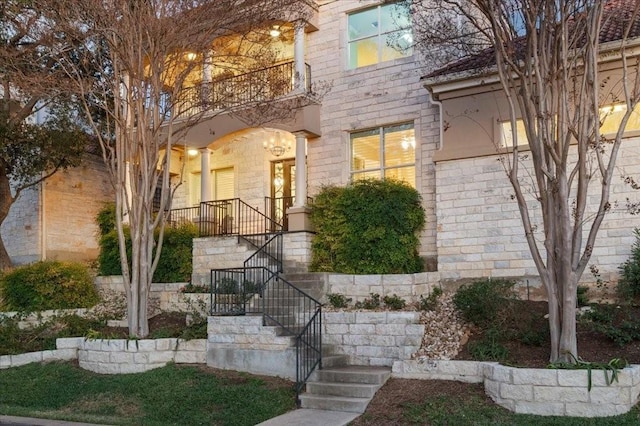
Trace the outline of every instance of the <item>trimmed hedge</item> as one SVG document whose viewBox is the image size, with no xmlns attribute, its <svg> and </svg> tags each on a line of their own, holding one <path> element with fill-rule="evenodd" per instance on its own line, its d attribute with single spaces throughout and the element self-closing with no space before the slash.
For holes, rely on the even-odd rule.
<svg viewBox="0 0 640 426">
<path fill-rule="evenodd" d="M 86 266 L 79 263 L 51 261 L 44 261 L 17 268 L 5 274 L 0 280 L 0 288 L 2 292 L 4 308 L 10 310 L 33 312 L 52 309 L 65 309 L 91 307 L 99 301 L 99 296 L 94 286 L 92 278 Z"/>
<path fill-rule="evenodd" d="M 313 251 L 311 269 L 317 271 L 324 271 L 357 274 L 389 274 L 422 272 L 423 265 L 418 253 L 419 240 L 417 234 L 424 226 L 425 216 L 419 193 L 406 183 L 388 179 L 357 181 L 345 187 L 328 186 L 323 188 L 312 204 L 311 219 L 316 231 L 312 246 Z"/>
</svg>

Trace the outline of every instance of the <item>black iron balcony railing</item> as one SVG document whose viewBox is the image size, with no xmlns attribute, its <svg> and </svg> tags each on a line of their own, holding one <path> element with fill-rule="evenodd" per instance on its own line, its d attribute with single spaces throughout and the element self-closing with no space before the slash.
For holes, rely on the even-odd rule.
<svg viewBox="0 0 640 426">
<path fill-rule="evenodd" d="M 269 101 L 285 96 L 293 92 L 297 81 L 294 62 L 290 61 L 263 69 L 238 75 L 219 77 L 208 83 L 203 83 L 182 89 L 180 94 L 174 101 L 172 111 L 180 116 L 188 116 L 210 111 L 216 111 L 237 108 L 244 105 Z M 311 92 L 311 70 L 309 65 L 305 63 L 305 92 Z"/>
</svg>

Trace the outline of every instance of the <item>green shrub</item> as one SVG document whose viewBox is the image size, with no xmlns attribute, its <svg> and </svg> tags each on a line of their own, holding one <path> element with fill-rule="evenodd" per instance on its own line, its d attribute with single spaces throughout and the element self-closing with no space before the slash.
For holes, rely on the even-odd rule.
<svg viewBox="0 0 640 426">
<path fill-rule="evenodd" d="M 180 288 L 180 292 L 183 293 L 208 293 L 210 292 L 210 288 L 208 286 L 189 283 L 184 286 Z"/>
<path fill-rule="evenodd" d="M 101 237 L 116 229 L 115 203 L 110 202 L 105 204 L 101 210 L 97 213 L 96 219 Z"/>
<path fill-rule="evenodd" d="M 352 300 L 352 298 L 347 298 L 345 295 L 337 293 L 328 293 L 327 297 L 331 306 L 335 308 L 346 308 Z"/>
<path fill-rule="evenodd" d="M 99 297 L 86 266 L 78 263 L 50 261 L 44 261 L 17 268 L 4 276 L 0 282 L 6 308 L 21 311 L 37 311 L 53 309 L 61 309 L 91 307 L 99 301 Z"/>
<path fill-rule="evenodd" d="M 454 304 L 465 320 L 474 324 L 480 327 L 487 327 L 494 324 L 499 321 L 501 315 L 501 311 L 507 307 L 506 300 L 514 298 L 513 286 L 516 284 L 512 281 L 497 279 L 484 279 L 460 287 L 453 297 Z"/>
<path fill-rule="evenodd" d="M 483 339 L 477 342 L 471 343 L 469 345 L 469 351 L 474 360 L 483 361 L 488 361 L 503 362 L 508 358 L 509 352 L 507 348 L 501 343 L 501 338 L 502 332 L 500 329 L 490 328 L 486 333 Z"/>
<path fill-rule="evenodd" d="M 375 309 L 379 308 L 381 304 L 380 295 L 375 293 L 370 293 L 371 298 L 366 298 L 362 301 L 358 302 L 355 303 L 354 307 L 358 309 Z"/>
<path fill-rule="evenodd" d="M 165 228 L 161 256 L 153 278 L 153 282 L 181 282 L 190 281 L 192 269 L 192 256 L 193 238 L 197 237 L 198 231 L 196 225 L 187 223 L 175 228 Z M 120 255 L 117 231 L 112 230 L 100 238 L 100 252 L 98 258 L 98 275 L 121 275 Z M 129 260 L 131 257 L 131 242 L 129 230 L 126 226 L 124 230 L 126 240 L 126 244 Z M 160 233 L 156 230 L 156 239 Z"/>
<path fill-rule="evenodd" d="M 577 304 L 579 307 L 586 306 L 589 304 L 589 298 L 587 294 L 589 290 L 589 286 L 578 286 L 577 289 Z"/>
<path fill-rule="evenodd" d="M 629 259 L 619 266 L 620 277 L 617 286 L 617 292 L 623 301 L 636 299 L 640 294 L 640 229 L 634 229 L 635 241 L 631 249 L 631 254 Z"/>
<path fill-rule="evenodd" d="M 443 293 L 442 289 L 439 287 L 434 287 L 430 294 L 425 298 L 424 296 L 420 296 L 419 309 L 423 311 L 430 311 L 435 309 L 437 305 L 438 300 Z"/>
<path fill-rule="evenodd" d="M 417 233 L 424 227 L 425 215 L 418 192 L 406 183 L 387 179 L 357 181 L 345 187 L 324 187 L 312 204 L 311 219 L 316 231 L 312 246 L 313 251 L 311 269 L 318 271 L 326 271 L 356 274 L 374 274 L 413 273 L 422 271 L 422 262 L 418 254 L 419 243 Z"/>
<path fill-rule="evenodd" d="M 395 294 L 394 294 L 390 296 L 384 296 L 383 301 L 386 307 L 390 308 L 392 310 L 400 310 L 405 308 L 406 306 L 406 301 Z"/>
</svg>

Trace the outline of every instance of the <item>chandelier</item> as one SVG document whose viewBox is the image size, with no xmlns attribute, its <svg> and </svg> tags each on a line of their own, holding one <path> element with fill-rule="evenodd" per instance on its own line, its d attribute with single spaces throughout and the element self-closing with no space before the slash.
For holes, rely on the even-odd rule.
<svg viewBox="0 0 640 426">
<path fill-rule="evenodd" d="M 277 157 L 281 156 L 287 151 L 291 150 L 291 141 L 284 141 L 280 132 L 276 132 L 274 136 L 263 142 L 264 149 L 268 151 L 273 155 Z"/>
</svg>

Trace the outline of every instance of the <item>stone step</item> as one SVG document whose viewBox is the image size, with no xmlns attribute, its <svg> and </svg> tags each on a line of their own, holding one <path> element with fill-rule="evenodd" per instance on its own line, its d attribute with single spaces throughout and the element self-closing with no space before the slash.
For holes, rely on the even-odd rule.
<svg viewBox="0 0 640 426">
<path fill-rule="evenodd" d="M 302 408 L 306 408 L 324 410 L 349 412 L 358 413 L 364 413 L 370 401 L 370 398 L 356 398 L 336 396 L 310 394 L 307 393 L 299 395 Z"/>
<path fill-rule="evenodd" d="M 359 398 L 372 398 L 380 387 L 380 385 L 376 384 L 352 383 L 334 382 L 307 382 L 306 391 L 311 394 L 318 395 L 326 395 Z"/>
<path fill-rule="evenodd" d="M 349 360 L 349 356 L 345 355 L 325 355 L 331 352 L 331 350 L 326 350 L 323 344 L 323 353 L 325 354 L 322 358 L 322 364 L 323 368 L 329 368 L 346 366 Z"/>
<path fill-rule="evenodd" d="M 343 366 L 345 367 L 324 368 L 315 372 L 314 381 L 351 383 L 372 384 L 380 385 L 384 384 L 391 374 L 390 368 L 382 367 L 356 366 Z"/>
</svg>

